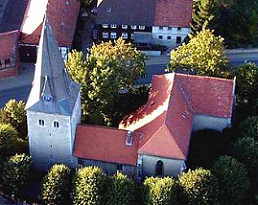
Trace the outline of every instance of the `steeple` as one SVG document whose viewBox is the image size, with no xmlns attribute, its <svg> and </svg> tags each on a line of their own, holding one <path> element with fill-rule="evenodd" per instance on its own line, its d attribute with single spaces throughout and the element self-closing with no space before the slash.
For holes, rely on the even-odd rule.
<svg viewBox="0 0 258 205">
<path fill-rule="evenodd" d="M 29 98 L 26 105 L 26 109 L 32 111 L 38 112 L 42 112 L 52 114 L 71 115 L 77 98 L 79 93 L 80 87 L 79 85 L 71 80 L 66 72 L 64 62 L 59 51 L 57 42 L 54 36 L 52 28 L 48 23 L 46 19 L 43 24 L 40 42 L 39 45 L 33 83 Z"/>
</svg>

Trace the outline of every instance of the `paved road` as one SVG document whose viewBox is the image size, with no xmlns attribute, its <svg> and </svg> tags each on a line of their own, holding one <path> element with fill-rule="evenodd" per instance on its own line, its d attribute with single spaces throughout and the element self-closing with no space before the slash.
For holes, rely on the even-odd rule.
<svg viewBox="0 0 258 205">
<path fill-rule="evenodd" d="M 4 106 L 10 99 L 22 100 L 26 102 L 31 88 L 31 85 L 27 85 L 29 86 L 25 86 L 16 88 L 9 89 L 4 91 L 0 91 L 0 108 Z"/>
</svg>

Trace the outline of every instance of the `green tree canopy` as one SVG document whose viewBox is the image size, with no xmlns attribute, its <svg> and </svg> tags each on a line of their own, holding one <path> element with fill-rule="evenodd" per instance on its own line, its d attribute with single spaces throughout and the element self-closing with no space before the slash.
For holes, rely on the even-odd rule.
<svg viewBox="0 0 258 205">
<path fill-rule="evenodd" d="M 16 142 L 16 141 L 18 134 L 16 130 L 9 124 L 0 124 L 0 156 L 3 157 L 9 156 L 9 155 L 13 153 L 14 150 L 13 149 Z"/>
<path fill-rule="evenodd" d="M 247 118 L 247 119 L 240 123 L 240 125 L 241 135 L 246 137 L 255 138 L 256 141 L 258 141 L 258 116 L 254 116 Z"/>
<path fill-rule="evenodd" d="M 194 33 L 199 32 L 204 29 L 211 29 L 213 25 L 214 16 L 215 4 L 215 0 L 196 0 L 198 1 L 193 1 L 194 3 L 193 10 L 192 23 L 191 28 L 192 26 L 192 32 Z"/>
<path fill-rule="evenodd" d="M 30 175 L 31 163 L 31 157 L 28 156 L 24 154 L 17 154 L 11 157 L 10 157 L 8 161 L 4 163 L 4 165 L 3 172 L 1 176 L 3 187 L 5 192 L 9 194 L 14 194 L 15 196 L 19 196 L 24 188 L 24 186 L 28 181 Z"/>
<path fill-rule="evenodd" d="M 215 162 L 212 170 L 214 174 L 218 179 L 219 183 L 220 195 L 219 200 L 220 198 L 220 204 L 225 204 L 226 205 L 230 204 L 235 205 L 244 203 L 243 199 L 244 200 L 250 187 L 250 182 L 248 177 L 248 173 L 246 167 L 240 162 L 239 162 L 235 159 L 229 156 L 220 156 Z"/>
<path fill-rule="evenodd" d="M 131 90 L 134 80 L 138 78 L 144 71 L 145 62 L 145 58 L 143 54 L 135 49 L 132 44 L 128 43 L 121 39 L 119 39 L 113 43 L 109 42 L 102 43 L 98 45 L 94 45 L 90 50 L 90 54 L 86 60 L 81 53 L 72 52 L 69 56 L 67 64 L 68 70 L 73 79 L 82 85 L 83 113 L 85 121 L 89 123 L 112 125 L 112 117 L 115 112 L 116 103 L 120 91 L 123 89 Z"/>
<path fill-rule="evenodd" d="M 23 101 L 9 100 L 7 104 L 5 106 L 0 112 L 0 123 L 4 123 L 8 124 L 8 123 L 12 125 L 18 132 L 19 136 L 24 139 L 27 137 L 27 120 L 25 108 L 25 104 Z"/>
<path fill-rule="evenodd" d="M 183 204 L 196 205 L 194 204 L 199 205 L 205 204 L 209 205 L 213 204 L 217 204 L 218 200 L 218 182 L 217 180 L 210 171 L 202 168 L 200 168 L 193 170 L 189 170 L 189 171 L 179 176 L 179 183 L 182 188 L 184 196 L 185 203 Z"/>
<path fill-rule="evenodd" d="M 70 169 L 66 166 L 61 164 L 58 164 L 53 166 L 43 180 L 41 194 L 43 203 L 47 205 L 58 205 L 71 204 L 70 198 L 71 184 L 71 173 Z"/>
<path fill-rule="evenodd" d="M 232 151 L 232 155 L 238 160 L 244 164 L 247 168 L 250 176 L 252 180 L 251 179 L 252 184 L 254 184 L 258 189 L 258 141 L 251 137 L 242 137 L 244 138 L 240 138 L 233 144 Z"/>
<path fill-rule="evenodd" d="M 214 31 L 207 29 L 198 32 L 196 36 L 190 36 L 190 40 L 188 44 L 184 44 L 180 46 L 175 50 L 171 52 L 171 58 L 169 68 L 170 72 L 177 69 L 182 69 L 195 72 L 200 75 L 217 76 L 221 76 L 223 72 L 228 61 L 225 55 L 224 56 L 224 51 L 223 38 L 214 35 Z"/>
<path fill-rule="evenodd" d="M 73 184 L 73 204 L 76 205 L 101 205 L 105 204 L 107 190 L 106 189 L 106 177 L 103 173 L 101 169 L 97 167 L 84 167 L 86 168 L 82 168 L 77 171 L 74 177 Z"/>
<path fill-rule="evenodd" d="M 176 181 L 172 178 L 169 177 L 159 178 L 150 177 L 145 179 L 144 183 L 144 187 L 145 191 L 144 190 L 145 199 L 144 201 L 145 205 L 168 205 L 172 204 L 174 205 L 179 204 L 178 199 L 178 185 Z"/>
<path fill-rule="evenodd" d="M 111 180 L 109 184 L 110 188 L 108 192 L 108 199 L 107 204 L 118 205 L 134 205 L 136 200 L 136 185 L 133 180 L 128 178 L 127 176 L 123 174 L 118 172 L 112 178 L 111 176 Z"/>
<path fill-rule="evenodd" d="M 257 93 L 258 87 L 258 66 L 253 63 L 249 63 L 242 65 L 233 70 L 233 75 L 236 76 L 236 88 L 237 104 L 240 109 L 242 109 L 238 112 L 243 112 L 247 114 L 252 115 L 258 114 L 258 110 L 255 110 L 256 106 L 256 101 L 258 98 L 258 91 Z"/>
</svg>

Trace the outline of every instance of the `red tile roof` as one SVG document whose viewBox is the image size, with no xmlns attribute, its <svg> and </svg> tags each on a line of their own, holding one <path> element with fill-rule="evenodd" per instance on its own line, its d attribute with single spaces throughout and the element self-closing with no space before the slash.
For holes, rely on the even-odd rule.
<svg viewBox="0 0 258 205">
<path fill-rule="evenodd" d="M 97 160 L 114 163 L 126 164 L 135 166 L 137 161 L 138 155 L 137 153 L 138 149 L 138 143 L 140 136 L 140 132 L 133 132 L 133 141 L 132 146 L 126 146 L 126 136 L 128 132 L 127 130 L 118 129 L 99 126 L 85 125 L 78 125 L 77 130 L 75 144 L 74 155 L 77 157 L 86 159 Z"/>
<path fill-rule="evenodd" d="M 134 113 L 126 118 L 121 122 L 119 127 L 131 130 L 136 130 L 144 133 L 143 138 L 139 143 L 139 153 L 178 159 L 186 159 L 188 154 L 188 149 L 190 141 L 190 137 L 192 128 L 192 118 L 194 114 L 203 114 L 218 117 L 230 118 L 232 114 L 232 110 L 234 95 L 234 81 L 225 79 L 197 76 L 171 73 L 166 75 L 154 76 L 153 78 L 152 87 L 147 104 L 140 108 Z"/>
<path fill-rule="evenodd" d="M 191 22 L 192 16 L 192 0 L 99 0 L 98 11 L 96 20 L 97 24 L 120 24 L 135 25 L 158 26 L 184 27 L 189 27 Z"/>
<path fill-rule="evenodd" d="M 36 45 L 39 43 L 40 36 L 42 27 L 42 24 L 45 12 L 47 13 L 48 21 L 51 25 L 53 29 L 57 40 L 60 46 L 71 46 L 72 44 L 75 31 L 80 8 L 80 4 L 79 0 L 43 0 L 48 3 L 46 7 L 44 2 L 40 8 L 33 2 L 38 0 L 30 0 L 24 17 L 23 24 L 21 29 L 22 37 L 21 42 Z M 30 25 L 33 25 L 34 30 L 32 32 L 30 29 Z M 36 10 L 38 9 L 38 12 L 33 12 Z"/>
<path fill-rule="evenodd" d="M 16 31 L 7 32 L 3 33 L 0 33 L 0 59 L 3 60 L 4 60 L 11 57 L 15 57 L 16 55 L 17 44 L 20 32 L 16 30 Z"/>
</svg>

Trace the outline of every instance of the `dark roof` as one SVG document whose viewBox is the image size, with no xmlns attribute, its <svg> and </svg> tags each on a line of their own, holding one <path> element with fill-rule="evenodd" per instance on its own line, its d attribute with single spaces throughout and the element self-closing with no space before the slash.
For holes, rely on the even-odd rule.
<svg viewBox="0 0 258 205">
<path fill-rule="evenodd" d="M 5 8 L 4 14 L 0 20 L 0 32 L 4 32 L 16 30 L 20 30 L 20 29 L 24 15 L 28 1 L 29 0 L 8 0 L 8 2 Z"/>
<path fill-rule="evenodd" d="M 26 105 L 26 109 L 38 112 L 43 112 L 52 114 L 71 115 L 78 96 L 80 90 L 80 86 L 71 80 L 66 72 L 64 62 L 62 58 L 56 42 L 51 26 L 47 24 L 43 26 L 38 52 L 37 59 L 34 76 L 33 84 L 29 98 Z"/>
<path fill-rule="evenodd" d="M 120 24 L 134 25 L 159 26 L 188 27 L 191 21 L 192 15 L 192 0 L 99 0 L 98 5 L 97 18 L 96 20 L 97 24 L 105 24 L 103 23 L 111 24 L 115 24 L 122 25 Z"/>
</svg>

